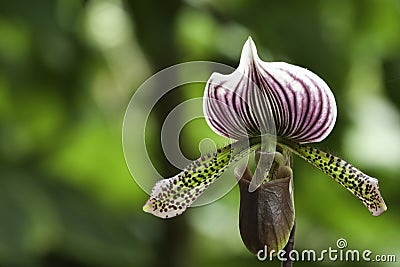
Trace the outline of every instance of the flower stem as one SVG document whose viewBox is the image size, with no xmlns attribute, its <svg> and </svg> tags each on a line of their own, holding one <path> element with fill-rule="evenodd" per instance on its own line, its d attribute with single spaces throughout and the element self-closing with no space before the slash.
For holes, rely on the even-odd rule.
<svg viewBox="0 0 400 267">
<path fill-rule="evenodd" d="M 285 253 L 286 251 L 285 255 L 289 255 L 289 254 L 294 248 L 295 234 L 296 224 L 296 220 L 294 220 L 293 228 L 292 229 L 289 238 L 288 242 L 284 248 Z M 286 257 L 287 259 L 286 261 L 282 261 L 282 267 L 292 267 L 293 265 L 293 264 L 292 260 L 288 257 Z"/>
</svg>

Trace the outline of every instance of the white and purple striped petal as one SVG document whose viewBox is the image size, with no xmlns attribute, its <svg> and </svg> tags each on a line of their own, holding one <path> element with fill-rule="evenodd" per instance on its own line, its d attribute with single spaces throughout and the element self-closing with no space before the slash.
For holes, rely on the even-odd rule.
<svg viewBox="0 0 400 267">
<path fill-rule="evenodd" d="M 238 139 L 265 134 L 276 134 L 281 137 L 300 143 L 318 142 L 324 139 L 333 129 L 337 115 L 337 110 L 334 96 L 327 84 L 313 72 L 301 67 L 281 62 L 264 62 L 258 56 L 254 42 L 249 38 L 243 48 L 239 66 L 236 71 L 228 75 L 214 73 L 207 82 L 204 98 L 204 111 L 208 124 L 219 134 L 231 138 Z"/>
</svg>

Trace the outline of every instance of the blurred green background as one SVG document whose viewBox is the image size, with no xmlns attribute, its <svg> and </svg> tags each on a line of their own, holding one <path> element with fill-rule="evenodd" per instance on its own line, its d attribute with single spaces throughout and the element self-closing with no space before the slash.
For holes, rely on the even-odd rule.
<svg viewBox="0 0 400 267">
<path fill-rule="evenodd" d="M 240 238 L 238 227 L 238 187 L 218 201 L 203 207 L 191 209 L 182 216 L 169 220 L 161 220 L 141 211 L 147 196 L 132 179 L 124 160 L 121 141 L 122 122 L 127 104 L 137 87 L 154 73 L 170 65 L 193 60 L 209 60 L 237 66 L 242 46 L 249 35 L 256 41 L 261 59 L 268 61 L 285 61 L 306 67 L 322 76 L 334 92 L 338 106 L 338 120 L 333 132 L 319 147 L 340 155 L 370 175 L 378 178 L 388 209 L 381 217 L 374 218 L 358 200 L 327 176 L 298 159 L 294 161 L 295 199 L 297 221 L 296 248 L 320 250 L 335 246 L 337 238 L 346 238 L 349 249 L 370 249 L 374 254 L 395 254 L 400 262 L 400 200 L 399 196 L 400 142 L 400 2 L 396 0 L 368 1 L 304 1 L 188 0 L 184 1 L 60 0 L 24 1 L 0 1 L 0 266 L 279 266 L 278 262 L 260 262 L 246 250 Z M 162 157 L 158 132 L 163 119 L 173 106 L 194 95 L 202 95 L 203 87 L 193 87 L 169 96 L 157 110 L 158 122 L 148 127 L 155 133 L 148 146 L 154 162 L 164 176 L 173 176 L 177 171 Z M 197 140 L 206 137 L 210 131 L 203 120 L 183 131 L 182 148 L 191 159 L 199 155 Z M 366 263 L 325 262 L 315 263 L 296 263 L 295 266 L 362 266 Z M 367 266 L 398 266 L 399 263 L 371 263 Z"/>
</svg>

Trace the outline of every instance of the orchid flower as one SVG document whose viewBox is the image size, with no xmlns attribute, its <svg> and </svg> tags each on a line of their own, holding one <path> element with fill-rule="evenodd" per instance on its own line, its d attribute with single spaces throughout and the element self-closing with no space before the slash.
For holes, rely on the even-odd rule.
<svg viewBox="0 0 400 267">
<path fill-rule="evenodd" d="M 292 153 L 300 157 L 332 178 L 356 196 L 374 216 L 378 216 L 387 209 L 379 190 L 378 180 L 365 174 L 344 160 L 329 153 L 324 152 L 306 144 L 323 141 L 333 129 L 337 115 L 337 109 L 334 96 L 327 84 L 313 72 L 301 67 L 282 62 L 264 62 L 258 56 L 255 44 L 249 36 L 243 48 L 239 66 L 232 74 L 224 75 L 216 73 L 212 74 L 206 85 L 204 96 L 204 112 L 208 125 L 218 134 L 237 141 L 195 160 L 180 173 L 171 178 L 158 181 L 154 186 L 150 197 L 142 209 L 161 218 L 169 218 L 182 214 L 227 168 L 245 156 L 255 152 L 257 165 L 254 176 L 246 166 L 235 168 L 235 175 L 239 182 L 241 196 L 240 219 L 240 227 L 242 238 L 249 250 L 255 253 L 263 244 L 267 243 L 277 250 L 283 248 L 287 242 L 294 222 L 293 188 L 291 162 Z"/>
</svg>

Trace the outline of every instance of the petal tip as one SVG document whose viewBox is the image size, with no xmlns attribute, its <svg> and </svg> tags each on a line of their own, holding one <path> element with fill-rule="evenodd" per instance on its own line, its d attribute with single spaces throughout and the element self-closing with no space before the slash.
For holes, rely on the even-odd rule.
<svg viewBox="0 0 400 267">
<path fill-rule="evenodd" d="M 239 67 L 251 64 L 253 61 L 259 59 L 258 57 L 257 50 L 256 46 L 252 38 L 249 36 L 247 40 L 243 46 L 241 56 Z"/>
<path fill-rule="evenodd" d="M 371 214 L 376 217 L 381 215 L 381 214 L 387 210 L 387 206 L 384 204 L 382 207 L 376 210 L 371 210 Z"/>
<path fill-rule="evenodd" d="M 370 211 L 372 215 L 376 217 L 379 216 L 387 210 L 387 208 L 386 204 L 381 196 L 380 195 L 380 200 L 378 204 L 376 204 L 375 208 L 373 207 L 367 207 Z"/>
<path fill-rule="evenodd" d="M 150 199 L 149 200 L 148 199 L 142 208 L 143 211 L 147 213 L 151 213 L 152 205 Z"/>
</svg>

